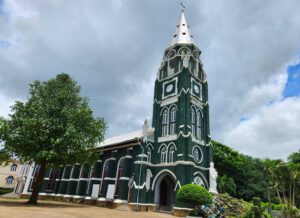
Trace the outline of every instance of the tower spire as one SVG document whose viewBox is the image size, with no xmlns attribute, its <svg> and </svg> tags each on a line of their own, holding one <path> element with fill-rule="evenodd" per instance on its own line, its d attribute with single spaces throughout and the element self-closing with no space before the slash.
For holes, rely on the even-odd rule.
<svg viewBox="0 0 300 218">
<path fill-rule="evenodd" d="M 176 30 L 174 35 L 173 36 L 170 46 L 172 46 L 176 44 L 195 44 L 192 33 L 188 24 L 187 23 L 184 12 L 182 9 L 180 19 L 176 27 Z"/>
</svg>

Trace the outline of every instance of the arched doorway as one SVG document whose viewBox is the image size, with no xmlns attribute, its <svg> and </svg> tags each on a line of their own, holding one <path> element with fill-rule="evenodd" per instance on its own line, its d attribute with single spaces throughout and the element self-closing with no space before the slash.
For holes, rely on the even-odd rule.
<svg viewBox="0 0 300 218">
<path fill-rule="evenodd" d="M 175 184 L 174 180 L 171 176 L 167 174 L 168 175 L 164 174 L 166 175 L 162 175 L 157 181 L 155 189 L 155 200 L 156 208 L 160 211 L 172 211 L 173 205 L 174 207 L 175 197 Z"/>
</svg>

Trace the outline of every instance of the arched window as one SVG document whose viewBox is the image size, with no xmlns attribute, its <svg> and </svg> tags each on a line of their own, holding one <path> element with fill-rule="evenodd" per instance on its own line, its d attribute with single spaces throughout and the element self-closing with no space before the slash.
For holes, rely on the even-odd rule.
<svg viewBox="0 0 300 218">
<path fill-rule="evenodd" d="M 108 173 L 108 161 L 106 161 L 103 169 L 103 178 L 107 177 Z"/>
<path fill-rule="evenodd" d="M 11 171 L 16 171 L 17 167 L 17 164 L 12 164 L 10 170 Z"/>
<path fill-rule="evenodd" d="M 191 115 L 191 119 L 192 129 L 191 127 L 192 132 L 192 136 L 194 136 L 195 138 L 196 132 L 196 113 L 194 108 L 192 107 L 191 111 L 192 110 Z"/>
<path fill-rule="evenodd" d="M 193 106 L 191 109 L 191 130 L 192 136 L 198 139 L 201 139 L 202 137 L 202 115 L 200 110 L 196 110 Z"/>
<path fill-rule="evenodd" d="M 80 175 L 79 178 L 88 178 L 88 169 L 86 167 L 82 166 L 80 171 Z"/>
<path fill-rule="evenodd" d="M 7 185 L 11 185 L 13 183 L 14 179 L 14 177 L 12 176 L 8 176 L 6 179 L 6 183 Z"/>
<path fill-rule="evenodd" d="M 161 153 L 161 163 L 166 163 L 167 161 L 167 150 L 165 146 L 163 148 L 162 146 Z"/>
<path fill-rule="evenodd" d="M 118 173 L 118 178 L 116 179 L 120 179 L 119 178 L 124 176 L 124 159 L 122 159 L 119 164 Z"/>
<path fill-rule="evenodd" d="M 151 162 L 151 151 L 152 153 L 151 148 L 149 145 L 147 148 L 147 162 Z"/>
<path fill-rule="evenodd" d="M 168 54 L 167 57 L 168 61 L 167 70 L 168 75 L 174 74 L 175 72 L 175 63 L 176 65 L 175 59 L 176 55 L 175 51 L 171 50 Z"/>
<path fill-rule="evenodd" d="M 115 196 L 118 196 L 119 192 L 119 182 L 120 178 L 124 176 L 124 159 L 120 159 L 119 161 L 119 165 L 117 171 L 118 169 L 117 173 L 115 187 Z"/>
<path fill-rule="evenodd" d="M 163 112 L 162 119 L 162 136 L 164 136 L 168 134 L 168 111 L 166 107 Z"/>
<path fill-rule="evenodd" d="M 195 76 L 198 78 L 199 78 L 199 64 L 196 60 L 195 64 L 194 71 Z"/>
<path fill-rule="evenodd" d="M 171 145 L 170 149 L 169 147 L 169 162 L 173 162 L 174 161 L 174 157 L 175 149 L 174 145 Z"/>
<path fill-rule="evenodd" d="M 197 111 L 197 137 L 196 135 L 197 139 L 201 139 L 202 135 L 201 132 L 202 134 L 202 127 L 201 129 L 202 124 L 201 126 L 202 122 L 202 118 L 201 113 L 200 111 Z"/>
<path fill-rule="evenodd" d="M 176 108 L 174 105 L 171 109 L 170 114 L 170 135 L 171 135 L 175 134 L 176 130 Z"/>
<path fill-rule="evenodd" d="M 95 178 L 96 176 L 96 169 L 95 165 L 92 165 L 90 169 L 90 178 Z"/>
<path fill-rule="evenodd" d="M 56 177 L 57 179 L 58 171 L 55 169 L 51 169 L 49 178 L 46 190 L 48 192 L 52 192 L 54 191 L 55 183 Z"/>
</svg>

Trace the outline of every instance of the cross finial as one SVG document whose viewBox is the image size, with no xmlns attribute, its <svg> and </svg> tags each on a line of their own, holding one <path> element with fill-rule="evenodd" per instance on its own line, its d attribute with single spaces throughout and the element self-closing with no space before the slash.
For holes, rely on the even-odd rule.
<svg viewBox="0 0 300 218">
<path fill-rule="evenodd" d="M 183 3 L 181 2 L 180 1 L 181 8 L 182 6 L 182 11 L 184 11 L 185 7 Z"/>
</svg>

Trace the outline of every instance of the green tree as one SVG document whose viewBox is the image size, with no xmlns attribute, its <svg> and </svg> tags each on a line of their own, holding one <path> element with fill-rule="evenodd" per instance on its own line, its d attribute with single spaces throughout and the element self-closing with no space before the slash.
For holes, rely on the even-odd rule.
<svg viewBox="0 0 300 218">
<path fill-rule="evenodd" d="M 10 159 L 10 155 L 6 152 L 4 148 L 0 148 L 0 165 L 4 163 L 5 165 Z"/>
<path fill-rule="evenodd" d="M 267 187 L 268 176 L 266 173 L 261 160 L 256 158 L 252 158 L 252 157 L 241 154 L 227 146 L 217 142 L 213 141 L 213 157 L 215 165 L 220 177 L 225 175 L 228 177 L 233 179 L 236 186 L 236 194 L 233 192 L 230 193 L 235 197 L 242 198 L 249 201 L 255 196 L 259 196 L 266 201 L 267 199 L 266 189 Z"/>
<path fill-rule="evenodd" d="M 4 147 L 8 152 L 13 154 L 22 161 L 33 161 L 40 166 L 40 170 L 30 198 L 28 203 L 33 204 L 37 203 L 38 192 L 43 180 L 46 168 L 55 166 L 78 163 L 85 163 L 88 161 L 94 161 L 96 157 L 95 147 L 97 143 L 103 141 L 106 125 L 103 118 L 94 118 L 92 111 L 89 107 L 87 98 L 80 96 L 80 88 L 74 80 L 67 74 L 57 74 L 56 78 L 43 82 L 37 81 L 33 82 L 30 86 L 28 99 L 25 103 L 18 101 L 13 105 L 8 119 L 0 118 L 0 138 L 4 143 Z"/>
<path fill-rule="evenodd" d="M 288 163 L 290 170 L 291 177 L 290 192 L 291 192 L 290 197 L 291 204 L 299 207 L 300 205 L 300 199 L 296 198 L 296 197 L 300 195 L 300 150 L 297 152 L 295 152 L 291 154 L 288 158 Z"/>
<path fill-rule="evenodd" d="M 219 192 L 222 193 L 227 193 L 232 196 L 235 196 L 236 194 L 236 185 L 233 178 L 230 177 L 226 175 L 225 175 L 218 177 L 217 182 L 217 187 Z"/>
<path fill-rule="evenodd" d="M 279 178 L 278 171 L 278 166 L 284 162 L 281 160 L 277 160 L 265 159 L 263 162 L 265 168 L 270 179 L 268 180 L 269 182 L 268 186 L 273 188 L 276 192 L 277 197 L 281 205 L 283 202 L 280 193 L 281 182 Z"/>
</svg>

